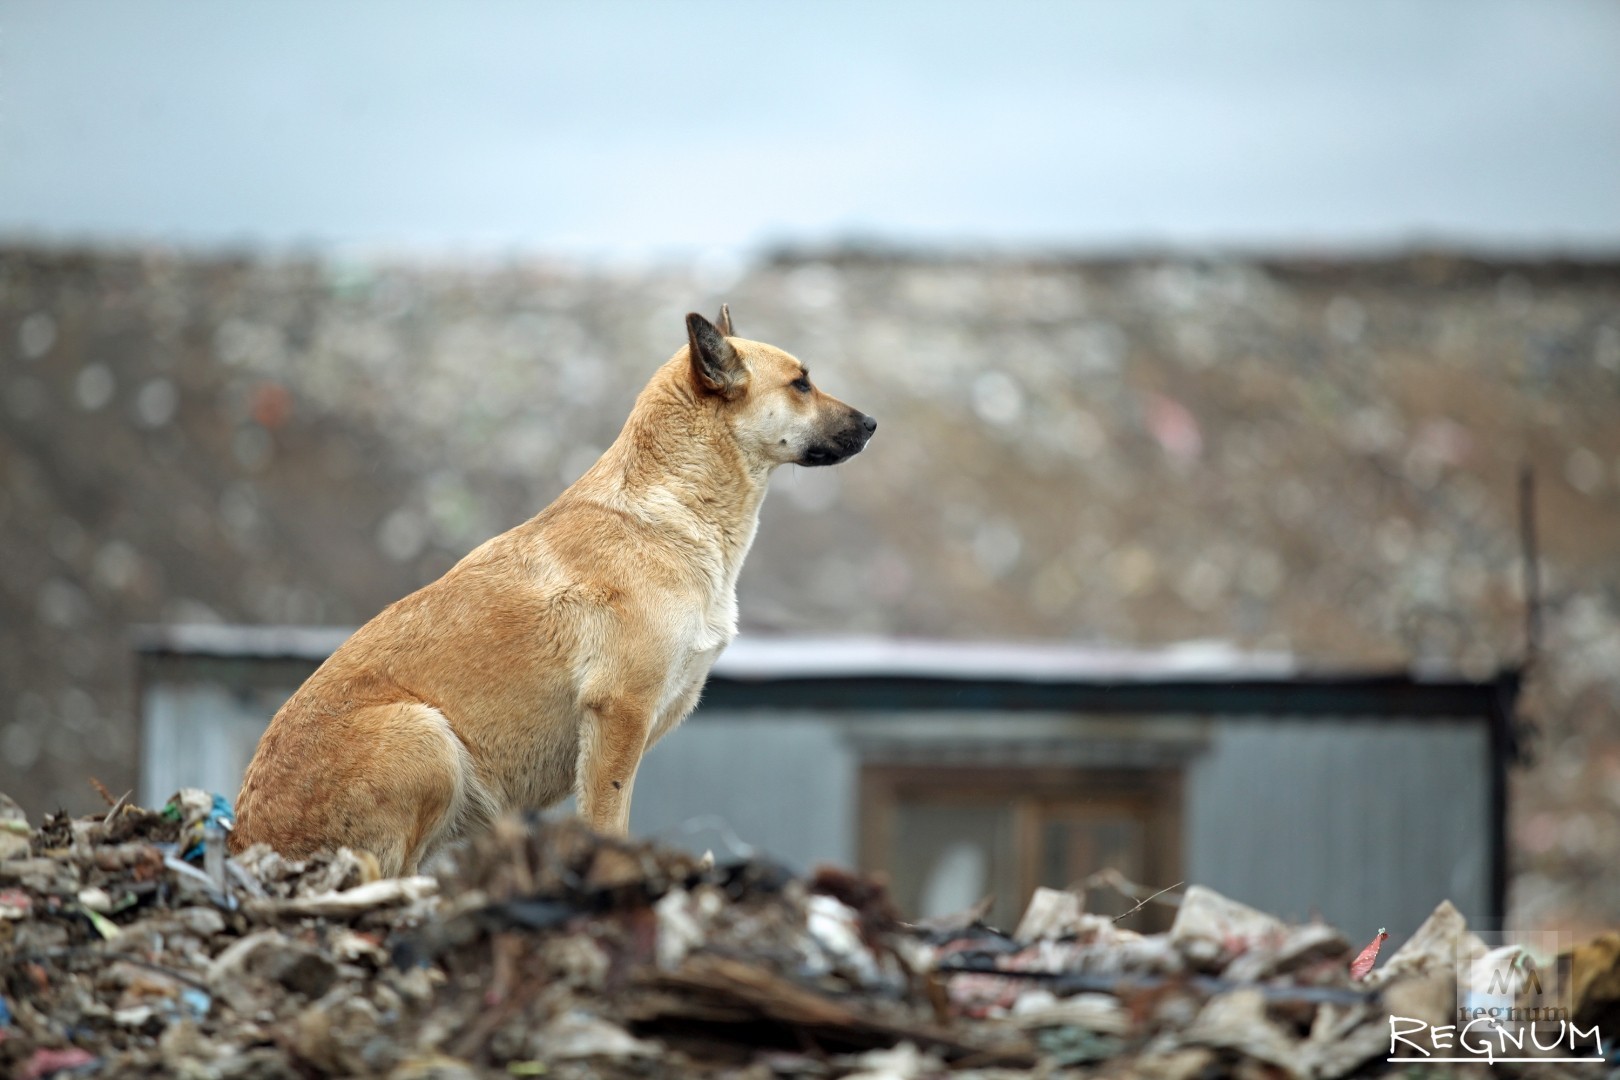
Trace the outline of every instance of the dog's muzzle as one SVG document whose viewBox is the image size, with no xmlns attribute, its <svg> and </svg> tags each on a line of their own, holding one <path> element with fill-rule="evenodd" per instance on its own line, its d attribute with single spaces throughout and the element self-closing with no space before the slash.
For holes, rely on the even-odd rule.
<svg viewBox="0 0 1620 1080">
<path fill-rule="evenodd" d="M 806 466 L 824 466 L 837 464 L 860 452 L 876 430 L 877 422 L 872 416 L 855 412 L 850 423 L 834 437 L 811 445 L 800 458 L 798 464 Z"/>
</svg>

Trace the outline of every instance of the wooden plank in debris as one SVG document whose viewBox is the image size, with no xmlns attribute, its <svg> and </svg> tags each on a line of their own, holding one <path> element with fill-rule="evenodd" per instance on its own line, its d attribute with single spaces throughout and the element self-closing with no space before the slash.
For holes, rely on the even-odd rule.
<svg viewBox="0 0 1620 1080">
<path fill-rule="evenodd" d="M 629 1019 L 643 1024 L 674 1020 L 730 1023 L 743 1029 L 768 1024 L 785 1025 L 818 1039 L 857 1048 L 888 1047 L 907 1040 L 942 1054 L 949 1060 L 972 1058 L 976 1064 L 1026 1068 L 1035 1066 L 1038 1056 L 1025 1044 L 998 1040 L 998 1046 L 976 1045 L 958 1033 L 932 1025 L 884 1019 L 871 1014 L 869 1002 L 859 1011 L 828 995 L 782 977 L 756 965 L 722 956 L 699 954 L 690 957 L 677 971 L 650 974 L 645 986 L 674 993 L 645 996 L 635 1007 Z M 739 1031 L 739 1038 L 749 1042 L 746 1032 Z"/>
</svg>

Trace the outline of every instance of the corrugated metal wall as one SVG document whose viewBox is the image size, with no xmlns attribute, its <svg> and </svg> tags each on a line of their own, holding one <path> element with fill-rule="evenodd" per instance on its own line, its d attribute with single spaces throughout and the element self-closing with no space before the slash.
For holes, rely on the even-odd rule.
<svg viewBox="0 0 1620 1080">
<path fill-rule="evenodd" d="M 150 683 L 142 692 L 140 753 L 141 765 L 138 796 L 144 806 L 159 806 L 180 787 L 199 787 L 235 798 L 244 771 L 271 716 L 296 688 L 236 691 L 216 682 Z"/>
<path fill-rule="evenodd" d="M 1477 720 L 1223 718 L 1208 750 L 1192 767 L 1188 791 L 1185 847 L 1188 879 L 1283 916 L 1301 919 L 1316 913 L 1355 938 L 1370 938 L 1381 926 L 1402 940 L 1445 898 L 1475 917 L 1490 910 L 1489 859 L 1491 842 L 1488 728 Z"/>
<path fill-rule="evenodd" d="M 1414 930 L 1443 898 L 1476 917 L 1490 910 L 1489 730 L 1478 720 L 1225 717 L 1201 724 L 1202 740 L 1189 759 L 1185 807 L 1185 878 L 1285 917 L 1303 920 L 1316 914 L 1353 936 L 1370 938 L 1381 926 L 1399 939 Z M 892 741 L 872 728 L 887 726 L 885 718 L 807 717 L 699 713 L 648 756 L 637 779 L 632 825 L 638 833 L 681 840 L 678 823 L 718 816 L 745 840 L 800 868 L 823 860 L 852 865 L 856 857 L 855 790 L 865 749 Z M 1017 743 L 1050 726 L 1025 717 L 980 716 L 979 737 L 987 763 L 1019 757 Z M 1157 728 L 1186 726 L 1186 717 L 1130 721 L 1153 742 Z M 929 725 L 924 713 L 892 718 L 914 731 Z M 706 822 L 695 845 L 723 850 Z M 960 738 L 948 740 L 948 760 L 961 761 Z M 1073 763 L 1105 764 L 1077 747 Z M 1048 746 L 1042 762 L 1055 762 Z"/>
<path fill-rule="evenodd" d="M 805 869 L 823 861 L 852 866 L 855 861 L 858 761 L 839 721 L 824 716 L 793 714 L 766 717 L 744 714 L 699 712 L 651 750 L 639 770 L 632 803 L 632 832 L 726 855 L 728 847 L 724 829 L 786 864 Z"/>
</svg>

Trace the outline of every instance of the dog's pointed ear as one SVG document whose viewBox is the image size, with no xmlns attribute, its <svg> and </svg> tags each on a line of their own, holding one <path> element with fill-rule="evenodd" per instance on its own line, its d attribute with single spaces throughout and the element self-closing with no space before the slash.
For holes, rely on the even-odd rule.
<svg viewBox="0 0 1620 1080">
<path fill-rule="evenodd" d="M 744 389 L 747 379 L 747 372 L 741 358 L 719 329 L 700 314 L 692 313 L 686 317 L 689 340 L 689 350 L 694 380 L 701 389 L 731 399 L 739 395 Z"/>
<path fill-rule="evenodd" d="M 720 310 L 720 314 L 715 326 L 723 336 L 730 337 L 735 335 L 733 328 L 729 309 L 729 305 L 723 303 Z"/>
</svg>

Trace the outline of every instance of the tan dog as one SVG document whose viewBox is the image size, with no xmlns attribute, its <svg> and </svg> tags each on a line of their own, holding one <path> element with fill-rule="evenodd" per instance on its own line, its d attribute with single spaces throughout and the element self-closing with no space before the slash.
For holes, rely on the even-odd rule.
<svg viewBox="0 0 1620 1080">
<path fill-rule="evenodd" d="M 387 875 L 413 872 L 436 848 L 504 811 L 547 807 L 576 792 L 581 816 L 601 832 L 625 833 L 636 770 L 645 751 L 693 710 L 713 661 L 736 634 L 736 578 L 753 538 L 769 475 L 779 464 L 832 465 L 862 450 L 876 421 L 813 387 L 801 362 L 772 346 L 731 337 L 729 312 L 723 308 L 718 327 L 696 313 L 687 317 L 689 343 L 658 371 L 640 395 L 618 439 L 584 475 L 536 517 L 476 548 L 441 578 L 387 608 L 348 639 L 275 714 L 244 776 L 231 849 L 263 841 L 289 857 L 344 845 L 374 853 Z"/>
</svg>

